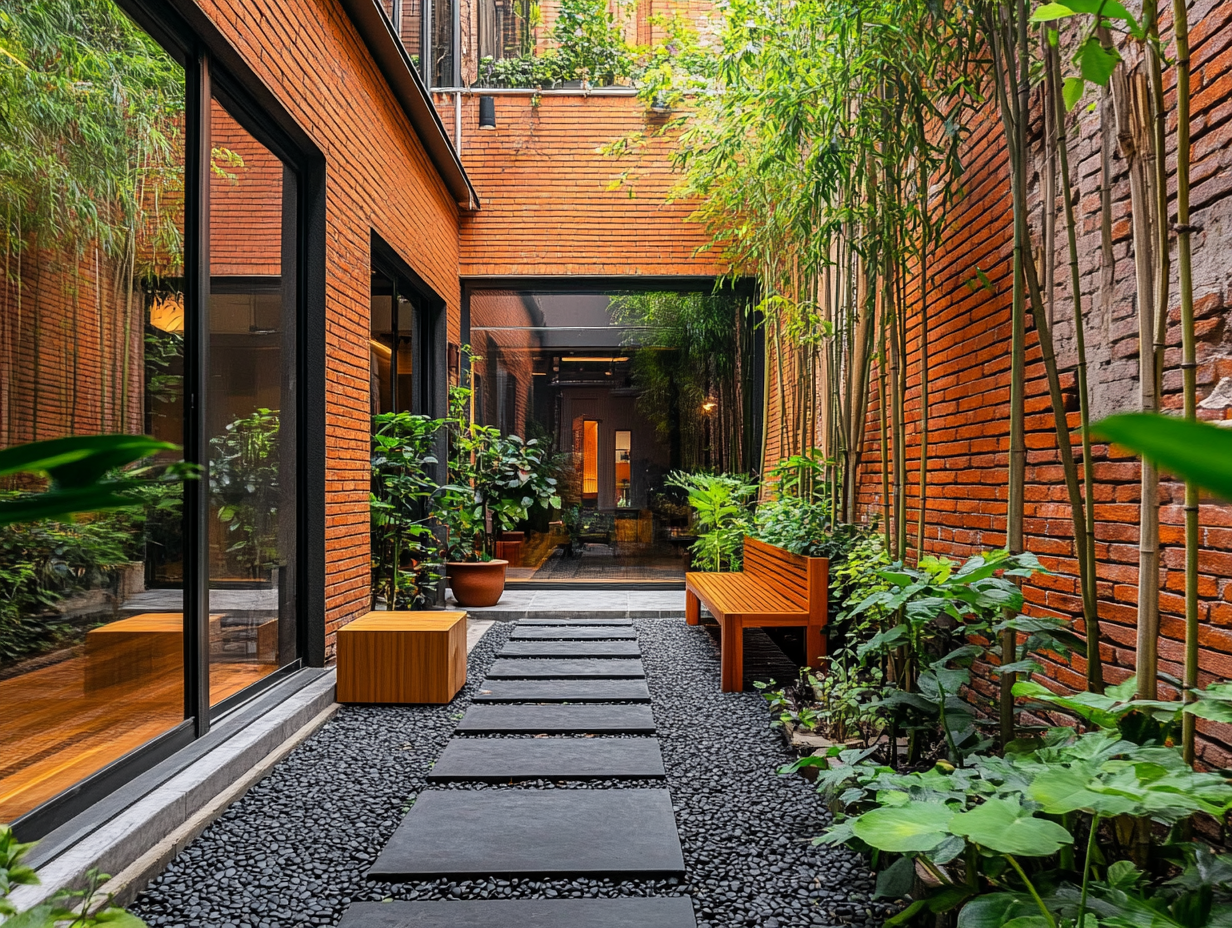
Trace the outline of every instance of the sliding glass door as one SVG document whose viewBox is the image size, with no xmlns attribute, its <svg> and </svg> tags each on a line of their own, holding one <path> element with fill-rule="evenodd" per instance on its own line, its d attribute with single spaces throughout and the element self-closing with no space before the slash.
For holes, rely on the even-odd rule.
<svg viewBox="0 0 1232 928">
<path fill-rule="evenodd" d="M 70 0 L 49 6 L 18 1 L 7 8 L 5 47 L 30 64 L 27 71 L 4 70 L 6 109 L 0 132 L 0 238 L 7 273 L 0 282 L 0 448 L 62 437 L 142 432 L 178 446 L 139 463 L 145 484 L 127 509 L 0 527 L 0 707 L 0 822 L 14 822 L 22 840 L 37 838 L 134 773 L 208 730 L 212 719 L 300 660 L 297 562 L 301 544 L 298 449 L 302 415 L 299 382 L 301 183 L 297 168 L 241 87 L 213 68 L 185 24 L 164 22 L 165 8 L 130 0 L 164 42 L 156 41 L 111 0 Z M 42 491 L 46 481 L 19 474 L 2 479 L 0 496 L 11 498 Z M 153 480 L 181 459 L 200 467 L 200 478 L 185 483 Z M 107 82 L 82 82 L 81 73 L 107 74 Z"/>
</svg>

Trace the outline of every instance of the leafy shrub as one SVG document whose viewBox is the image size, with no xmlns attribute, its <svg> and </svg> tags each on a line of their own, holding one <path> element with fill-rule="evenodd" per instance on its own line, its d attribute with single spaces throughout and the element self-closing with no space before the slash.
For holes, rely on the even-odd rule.
<svg viewBox="0 0 1232 928">
<path fill-rule="evenodd" d="M 681 472 L 674 472 L 665 479 L 665 484 L 685 489 L 690 504 L 696 512 L 698 540 L 691 546 L 698 569 L 711 571 L 736 570 L 740 569 L 744 536 L 750 532 L 752 523 L 750 508 L 751 501 L 758 491 L 758 485 L 741 475 L 686 474 Z"/>
<path fill-rule="evenodd" d="M 959 928 L 1011 925 L 1022 928 L 1224 925 L 1232 915 L 1226 880 L 1230 863 L 1186 842 L 1170 842 L 1158 848 L 1161 860 L 1182 867 L 1181 876 L 1169 882 L 1150 877 L 1130 860 L 1139 828 L 1164 827 L 1179 837 L 1178 827 L 1197 813 L 1221 817 L 1232 810 L 1232 784 L 1218 774 L 1194 772 L 1177 749 L 1153 743 L 1141 746 L 1105 730 L 1082 733 L 1065 727 L 1049 729 L 1042 737 L 1017 744 L 1003 756 L 972 755 L 960 766 L 942 764 L 923 772 L 902 773 L 866 762 L 864 750 L 833 751 L 833 758 L 804 758 L 783 770 L 820 767 L 817 784 L 841 818 L 819 841 L 847 845 L 876 854 L 880 870 L 878 894 L 896 898 L 915 896 L 905 910 L 886 924 L 932 923 L 938 914 L 958 910 Z M 916 890 L 917 865 L 933 879 L 923 893 Z"/>
<path fill-rule="evenodd" d="M 224 433 L 210 440 L 210 497 L 218 520 L 226 530 L 220 541 L 221 553 L 237 572 L 256 577 L 276 566 L 281 558 L 278 543 L 278 512 L 281 501 L 280 478 L 280 413 L 266 408 L 259 408 L 250 415 L 239 418 L 225 426 Z"/>
<path fill-rule="evenodd" d="M 370 508 L 372 528 L 372 605 L 374 609 L 379 595 L 384 595 L 388 609 L 419 608 L 434 599 L 440 576 L 439 546 L 428 523 L 430 502 L 439 488 L 428 469 L 438 461 L 433 451 L 441 425 L 439 420 L 406 412 L 377 414 L 373 420 Z"/>
<path fill-rule="evenodd" d="M 52 521 L 13 524 L 0 527 L 0 660 L 13 660 L 52 645 L 66 629 L 51 612 L 56 603 L 77 593 L 112 584 L 118 568 L 140 557 L 142 536 L 140 512 L 121 511 L 66 522 Z M 5 494 L 8 500 L 23 494 Z"/>
</svg>

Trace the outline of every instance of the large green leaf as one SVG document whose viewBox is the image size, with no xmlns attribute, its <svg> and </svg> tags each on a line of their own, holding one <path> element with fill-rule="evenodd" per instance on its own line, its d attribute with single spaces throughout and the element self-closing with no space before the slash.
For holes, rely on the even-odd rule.
<svg viewBox="0 0 1232 928">
<path fill-rule="evenodd" d="M 1232 501 L 1232 431 L 1208 424 L 1152 413 L 1125 413 L 1108 417 L 1090 426 L 1092 433 L 1135 452 L 1163 469 L 1224 499 Z"/>
<path fill-rule="evenodd" d="M 949 824 L 955 814 L 943 803 L 913 801 L 905 805 L 873 809 L 852 821 L 852 829 L 855 836 L 879 850 L 895 853 L 928 851 L 942 843 L 949 835 Z"/>
<path fill-rule="evenodd" d="M 178 450 L 176 445 L 139 435 L 112 434 L 92 436 L 73 436 L 19 445 L 0 451 L 0 476 L 23 472 L 47 474 L 59 488 L 79 488 L 98 482 L 106 473 L 158 452 Z"/>
<path fill-rule="evenodd" d="M 1003 892 L 978 896 L 967 904 L 960 912 L 957 922 L 957 928 L 1002 928 L 1009 920 L 1039 912 L 1033 900 L 1025 893 L 1015 893 Z"/>
<path fill-rule="evenodd" d="M 1057 852 L 1064 844 L 1072 842 L 1073 838 L 1067 830 L 1054 822 L 1034 817 L 1033 813 L 1023 807 L 1019 803 L 1003 799 L 990 799 L 971 810 L 954 816 L 949 826 L 950 830 L 990 850 L 1006 854 L 1025 856 L 1049 856 Z"/>
<path fill-rule="evenodd" d="M 1028 790 L 1030 797 L 1041 805 L 1046 813 L 1058 815 L 1080 810 L 1107 816 L 1129 813 L 1135 808 L 1135 802 L 1124 796 L 1104 793 L 1091 789 L 1092 771 L 1075 768 L 1056 767 L 1045 770 L 1033 780 Z"/>
</svg>

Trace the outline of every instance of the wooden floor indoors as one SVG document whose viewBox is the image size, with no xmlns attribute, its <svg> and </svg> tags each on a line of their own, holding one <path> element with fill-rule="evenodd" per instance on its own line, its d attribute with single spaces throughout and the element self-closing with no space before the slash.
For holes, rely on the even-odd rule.
<svg viewBox="0 0 1232 928">
<path fill-rule="evenodd" d="M 120 684 L 87 693 L 85 683 L 86 657 L 78 656 L 0 682 L 0 704 L 6 708 L 0 720 L 0 822 L 9 822 L 179 723 L 183 718 L 182 676 L 177 672 L 164 674 L 135 683 Z M 277 669 L 277 664 L 252 662 L 215 663 L 211 664 L 211 703 L 216 703 Z"/>
</svg>

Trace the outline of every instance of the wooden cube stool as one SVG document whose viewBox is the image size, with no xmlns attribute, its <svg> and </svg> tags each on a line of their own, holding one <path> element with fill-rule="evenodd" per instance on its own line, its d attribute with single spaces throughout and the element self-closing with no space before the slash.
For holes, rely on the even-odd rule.
<svg viewBox="0 0 1232 928">
<path fill-rule="evenodd" d="M 416 704 L 447 704 L 465 684 L 467 668 L 466 613 L 439 611 L 374 611 L 341 628 L 337 635 L 337 701 L 341 703 Z"/>
</svg>

